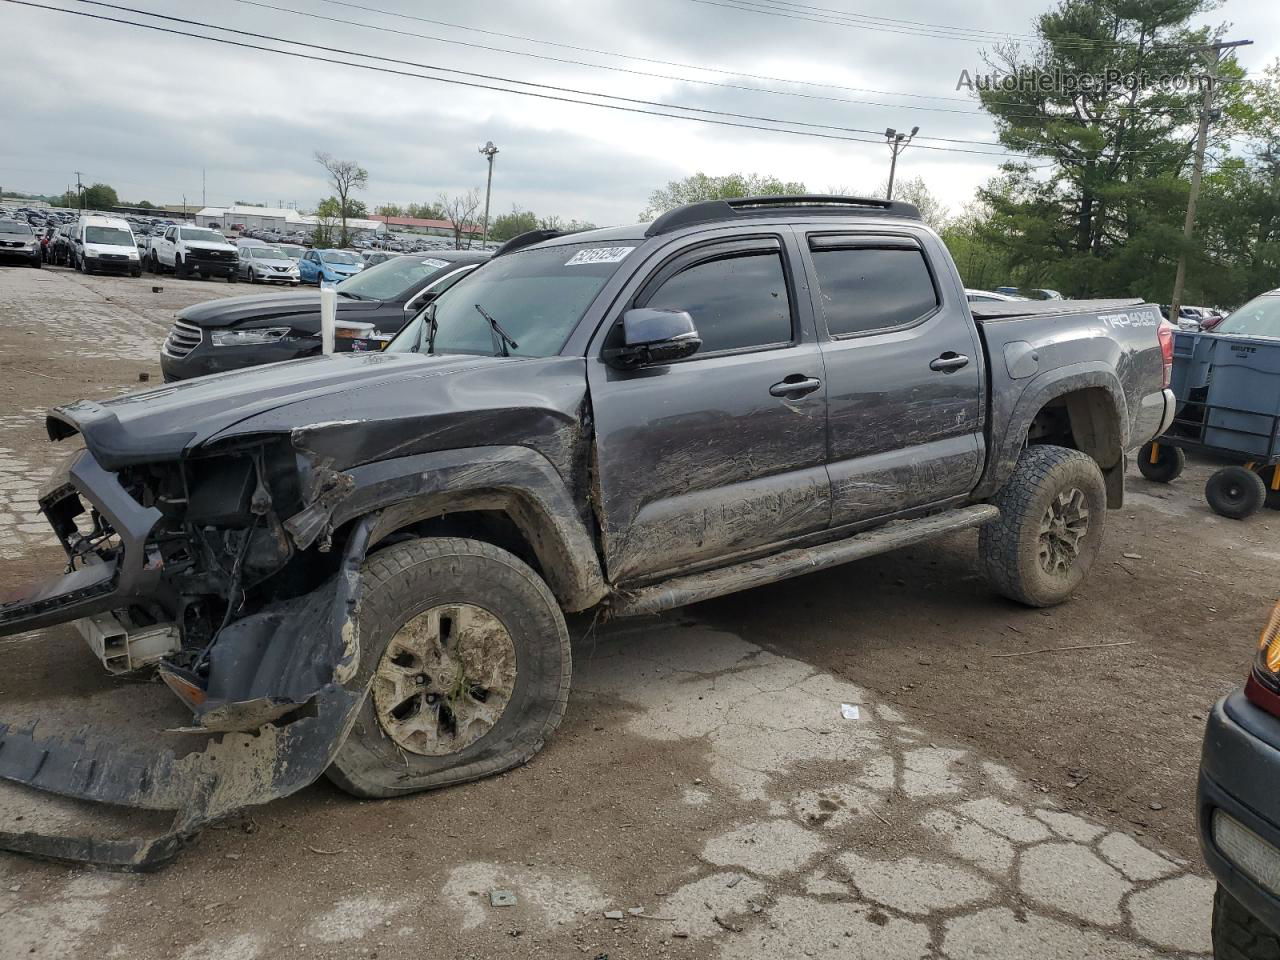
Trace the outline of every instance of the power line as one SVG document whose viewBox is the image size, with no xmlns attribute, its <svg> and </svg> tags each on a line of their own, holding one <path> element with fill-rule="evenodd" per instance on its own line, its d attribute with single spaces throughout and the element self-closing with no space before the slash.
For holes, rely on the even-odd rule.
<svg viewBox="0 0 1280 960">
<path fill-rule="evenodd" d="M 853 92 L 918 99 L 973 103 L 973 98 L 887 90 L 749 73 L 725 67 L 695 64 L 644 57 L 629 53 L 568 44 L 557 41 L 509 33 L 432 18 L 409 14 L 345 0 L 321 0 L 331 5 L 404 20 L 426 23 L 447 28 L 614 58 L 696 71 L 739 77 L 747 79 Z M 531 52 L 482 47 L 521 56 L 536 57 L 541 56 Z M 445 38 L 432 38 L 440 42 L 466 45 L 467 41 Z M 689 82 L 698 82 L 685 78 L 670 78 L 657 74 L 653 75 L 665 79 L 680 79 Z M 597 64 L 582 64 L 607 69 L 616 69 Z M 921 109 L 942 112 L 939 108 L 917 107 Z M 960 113 L 971 112 L 977 114 L 982 110 L 969 111 L 954 111 Z M 1125 108 L 1120 109 L 1139 111 L 1143 108 Z M 1174 107 L 1170 109 L 1196 109 Z M 565 61 L 576 64 L 580 61 Z M 890 105 L 899 108 L 903 105 Z"/>
<path fill-rule="evenodd" d="M 829 8 L 792 9 L 773 5 L 788 0 L 689 0 L 696 3 L 787 19 L 904 35 L 956 40 L 977 43 L 990 43 L 1001 38 L 1038 41 L 1040 37 L 1024 34 L 1005 34 L 980 29 L 927 24 L 918 27 L 909 25 L 915 21 L 898 21 L 893 18 L 876 18 L 890 21 L 887 26 L 850 19 L 864 15 L 839 13 L 831 16 L 817 11 Z M 1129 46 L 1123 41 L 1101 40 L 1081 37 L 1074 39 L 1063 38 L 1054 41 L 1055 46 L 1091 49 Z M 996 34 L 989 37 L 981 34 Z"/>
<path fill-rule="evenodd" d="M 611 103 L 601 103 L 562 96 L 451 78 L 418 74 L 407 71 L 247 43 L 220 37 L 208 36 L 153 24 L 142 23 L 104 15 L 35 3 L 28 0 L 1 0 L 9 4 L 56 12 L 158 32 L 289 57 L 471 88 L 507 93 L 547 100 L 623 112 L 705 123 L 714 125 L 835 141 L 873 144 L 880 141 L 839 135 L 684 115 Z M 1003 158 L 1022 157 L 1018 154 L 1000 154 L 956 148 L 920 145 L 919 149 Z M 291 40 L 263 35 L 253 35 L 278 42 L 323 49 L 333 49 Z M 391 59 L 374 55 L 338 50 L 346 55 L 385 60 Z M 607 97 L 611 95 L 587 92 L 588 96 Z M 424 69 L 446 69 L 417 64 Z M 530 85 L 523 81 L 506 81 Z M 231 28 L 213 27 L 224 31 Z"/>
<path fill-rule="evenodd" d="M 104 2 L 100 0 L 75 0 L 88 5 L 146 16 L 188 26 L 215 30 L 255 39 L 287 44 L 347 56 L 352 56 L 499 83 L 515 84 L 579 96 L 593 97 L 664 110 L 678 110 L 718 117 L 803 128 L 807 130 L 832 130 L 841 133 L 862 133 L 880 136 L 880 131 L 851 127 L 737 113 L 622 96 L 595 91 L 462 70 L 317 44 L 178 17 L 170 16 Z M 986 156 L 1003 157 L 1011 154 L 920 144 L 920 149 L 967 153 Z M 17 0 L 5 0 L 23 5 L 94 17 L 86 12 L 22 2 Z M 163 29 L 154 25 L 101 17 L 108 20 L 151 29 Z M 989 142 L 958 140 L 954 142 L 988 146 L 1000 146 Z M 843 137 L 854 142 L 878 143 L 878 140 Z M 219 38 L 190 34 L 183 34 L 221 42 L 230 42 Z M 535 95 L 530 91 L 516 91 L 509 88 L 485 88 Z M 801 135 L 807 131 L 787 130 L 781 131 Z M 434 77 L 441 82 L 463 82 Z M 706 119 L 692 116 L 687 119 Z M 568 101 L 582 103 L 587 101 Z"/>
<path fill-rule="evenodd" d="M 245 5 L 402 36 L 461 45 L 468 47 L 648 77 L 761 93 L 896 109 L 901 109 L 900 105 L 879 102 L 775 90 L 689 78 L 568 59 L 444 38 L 347 19 L 341 20 L 257 0 L 235 0 Z M 995 147 L 1000 148 L 1001 144 L 983 140 L 926 136 L 919 139 L 936 142 Z M 858 133 L 877 134 L 877 130 L 821 124 L 809 124 L 798 121 L 778 120 L 778 122 Z M 985 110 L 963 110 L 920 106 L 913 109 L 967 115 L 985 115 Z M 1008 112 L 1005 116 L 1048 123 L 1055 119 L 1038 113 Z M 163 18 L 161 14 L 150 14 L 146 11 L 106 4 L 112 8 Z M 1144 112 L 1139 108 L 1118 105 L 1118 109 L 1129 115 L 1138 115 Z M 640 101 L 648 105 L 661 105 L 676 109 L 699 110 L 689 107 Z M 1193 108 L 1171 107 L 1161 111 L 1151 110 L 1153 114 L 1164 115 L 1173 110 Z M 738 114 L 728 114 L 744 119 L 772 119 Z M 507 82 L 526 83 L 522 81 L 503 78 Z M 89 4 L 95 0 L 78 0 Z M 231 29 L 216 27 L 212 29 Z"/>
<path fill-rule="evenodd" d="M 347 19 L 341 20 L 257 0 L 236 0 L 236 2 L 249 6 L 402 36 L 554 62 L 638 76 L 772 95 L 901 110 L 903 105 L 890 103 L 806 93 L 719 82 L 640 70 L 606 64 L 600 64 L 430 35 Z M 962 110 L 958 109 L 920 106 L 911 109 L 967 115 L 984 115 L 985 111 L 978 109 Z M 1000 145 L 987 141 L 930 137 L 922 137 L 926 140 L 993 146 Z M 872 91 L 894 96 L 924 96 L 915 94 L 900 94 L 887 91 Z M 973 103 L 969 98 L 938 98 Z M 858 132 L 876 133 L 872 130 L 854 130 Z M 1024 114 L 1034 119 L 1039 114 Z"/>
</svg>

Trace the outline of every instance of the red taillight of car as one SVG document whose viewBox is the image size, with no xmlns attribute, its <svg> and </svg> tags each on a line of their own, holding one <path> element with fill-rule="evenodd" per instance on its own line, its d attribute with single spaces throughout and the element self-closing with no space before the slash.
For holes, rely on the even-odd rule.
<svg viewBox="0 0 1280 960">
<path fill-rule="evenodd" d="M 1177 328 L 1167 320 L 1161 320 L 1157 332 L 1163 359 L 1163 387 L 1167 388 L 1171 385 L 1174 350 L 1174 335 Z"/>
<path fill-rule="evenodd" d="M 1246 697 L 1258 707 L 1280 718 L 1280 604 L 1277 604 L 1260 636 L 1259 647 L 1250 676 L 1245 687 Z"/>
</svg>

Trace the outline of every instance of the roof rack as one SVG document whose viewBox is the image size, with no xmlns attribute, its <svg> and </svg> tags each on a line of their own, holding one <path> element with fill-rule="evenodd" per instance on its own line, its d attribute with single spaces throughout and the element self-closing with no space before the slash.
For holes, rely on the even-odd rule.
<svg viewBox="0 0 1280 960">
<path fill-rule="evenodd" d="M 731 221 L 744 217 L 802 214 L 829 215 L 842 215 L 854 212 L 871 215 L 921 219 L 918 208 L 911 203 L 878 199 L 828 195 L 797 195 L 793 196 L 765 196 L 703 201 L 682 206 L 661 215 L 646 229 L 646 236 L 653 237 L 692 225 L 720 221 Z"/>
<path fill-rule="evenodd" d="M 544 229 L 536 229 L 518 235 L 503 243 L 491 256 L 495 258 L 537 243 L 565 235 L 567 231 Z"/>
</svg>

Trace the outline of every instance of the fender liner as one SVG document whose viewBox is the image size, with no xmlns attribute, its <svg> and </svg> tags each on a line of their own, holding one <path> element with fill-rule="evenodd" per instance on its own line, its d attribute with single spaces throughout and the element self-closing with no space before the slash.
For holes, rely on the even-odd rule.
<svg viewBox="0 0 1280 960">
<path fill-rule="evenodd" d="M 1003 436 L 992 436 L 989 443 L 990 454 L 986 468 L 973 495 L 976 500 L 992 496 L 1010 475 L 1023 448 L 1032 423 L 1038 413 L 1050 402 L 1074 391 L 1092 388 L 1104 388 L 1115 407 L 1119 437 L 1118 459 L 1123 469 L 1123 451 L 1127 449 L 1129 430 L 1128 404 L 1119 378 L 1109 365 L 1100 361 L 1090 361 L 1070 365 L 1046 372 L 1032 380 L 1015 403 L 1006 421 Z M 1114 469 L 1114 464 L 1104 465 L 1105 469 Z"/>
<path fill-rule="evenodd" d="M 371 536 L 371 544 L 405 526 L 422 519 L 463 510 L 500 510 L 508 515 L 531 544 L 550 587 L 565 611 L 581 611 L 599 603 L 610 592 L 602 572 L 595 542 L 568 489 L 555 467 L 538 452 L 522 446 L 480 446 L 385 460 L 343 471 L 353 482 L 353 489 L 334 509 L 331 522 L 334 527 L 375 510 L 384 511 Z"/>
</svg>

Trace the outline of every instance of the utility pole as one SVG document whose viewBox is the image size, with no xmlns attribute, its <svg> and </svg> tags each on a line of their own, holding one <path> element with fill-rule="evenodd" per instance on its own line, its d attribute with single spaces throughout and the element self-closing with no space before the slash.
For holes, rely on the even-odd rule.
<svg viewBox="0 0 1280 960">
<path fill-rule="evenodd" d="M 81 180 L 82 175 L 80 171 L 75 171 L 77 182 L 76 186 L 79 209 L 81 213 L 83 213 L 84 207 L 84 201 L 83 186 Z"/>
<path fill-rule="evenodd" d="M 1204 57 L 1208 73 L 1199 117 L 1191 183 L 1183 231 L 1183 247 L 1179 255 L 1169 311 L 1169 321 L 1176 324 L 1180 313 L 1186 275 L 1187 251 L 1194 237 L 1197 204 L 1201 186 L 1209 125 L 1221 113 L 1213 108 L 1213 101 L 1216 91 L 1219 71 L 1223 51 L 1252 44 L 1249 40 L 1227 42 L 1221 41 L 1196 48 L 1196 52 Z"/>
<path fill-rule="evenodd" d="M 892 201 L 895 178 L 897 157 L 910 144 L 914 137 L 918 133 L 919 127 L 917 126 L 912 128 L 909 135 L 897 131 L 893 128 L 886 129 L 885 136 L 888 145 L 891 151 L 891 166 L 888 184 L 886 199 Z"/>
<path fill-rule="evenodd" d="M 482 248 L 487 244 L 489 222 L 490 202 L 494 157 L 499 151 L 492 141 L 487 141 L 485 145 L 479 148 L 479 153 L 487 158 L 488 166 L 488 171 L 485 200 L 485 210 L 484 214 Z"/>
<path fill-rule="evenodd" d="M 202 208 L 207 207 L 206 192 L 206 171 L 204 167 L 202 167 Z"/>
</svg>

